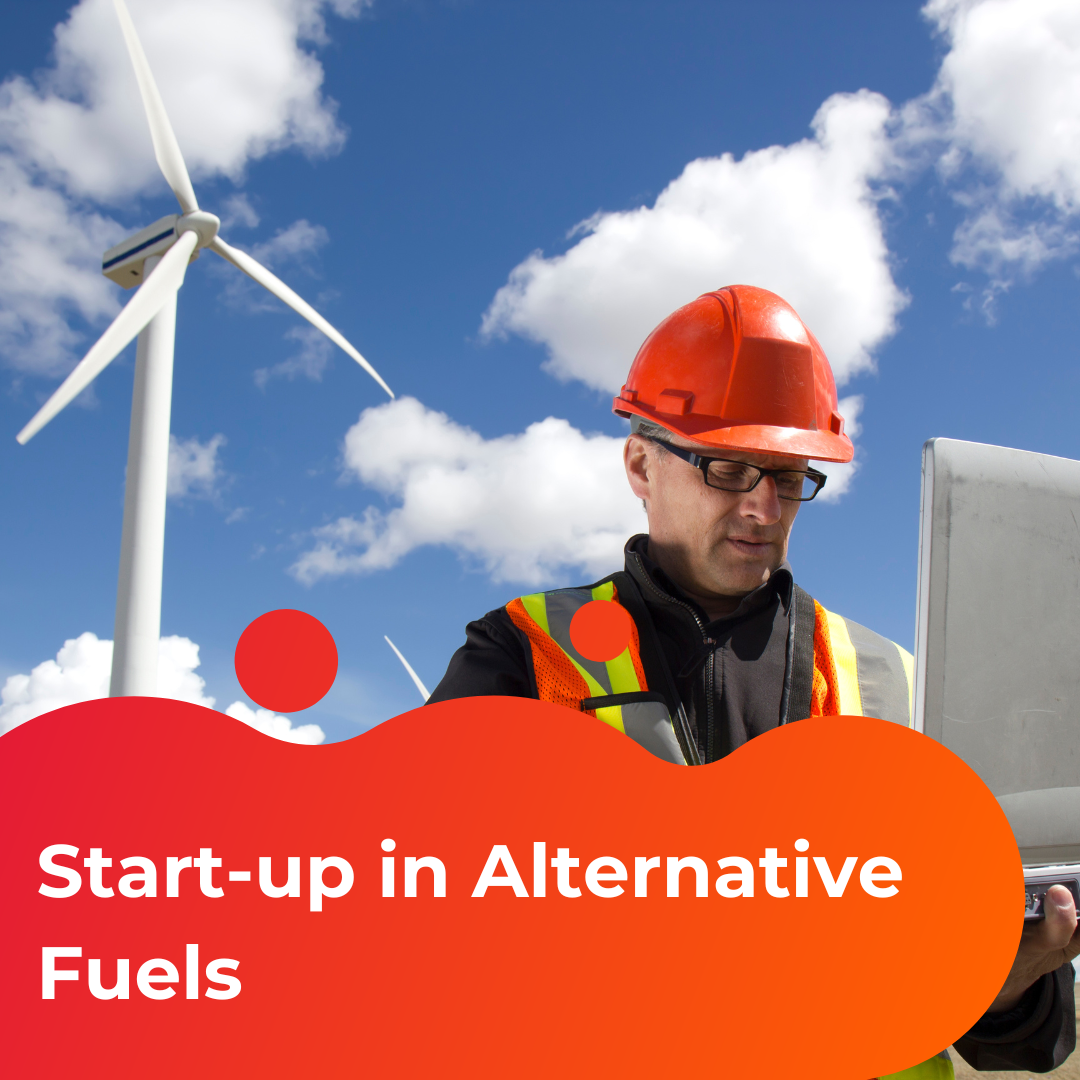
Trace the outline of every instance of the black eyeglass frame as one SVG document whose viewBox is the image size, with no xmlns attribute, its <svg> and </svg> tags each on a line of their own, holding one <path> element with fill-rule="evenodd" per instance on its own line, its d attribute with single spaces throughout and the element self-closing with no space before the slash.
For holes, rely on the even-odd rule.
<svg viewBox="0 0 1080 1080">
<path fill-rule="evenodd" d="M 651 435 L 645 435 L 649 440 L 663 447 L 701 471 L 706 485 L 715 489 L 741 494 L 754 490 L 765 476 L 775 479 L 782 474 L 798 474 L 806 477 L 815 483 L 816 487 L 809 497 L 797 498 L 781 495 L 777 490 L 777 497 L 789 501 L 805 502 L 812 501 L 823 488 L 827 480 L 826 474 L 814 469 L 799 470 L 789 469 L 767 469 L 744 462 L 731 459 L 704 457 Z M 715 461 L 741 465 L 746 468 L 756 470 L 759 475 L 748 488 L 740 489 L 723 488 L 709 483 L 708 476 L 709 465 Z"/>
</svg>

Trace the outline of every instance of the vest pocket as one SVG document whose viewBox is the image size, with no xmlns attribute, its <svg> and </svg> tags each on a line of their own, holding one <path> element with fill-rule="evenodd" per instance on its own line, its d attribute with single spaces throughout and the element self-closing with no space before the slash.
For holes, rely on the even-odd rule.
<svg viewBox="0 0 1080 1080">
<path fill-rule="evenodd" d="M 583 711 L 618 709 L 623 732 L 645 750 L 670 763 L 683 765 L 687 763 L 674 729 L 665 698 L 659 692 L 640 691 L 584 698 L 579 705 Z M 598 713 L 598 718 L 611 722 L 608 717 Z"/>
<path fill-rule="evenodd" d="M 590 711 L 601 708 L 648 702 L 657 703 L 664 706 L 665 716 L 667 712 L 667 706 L 665 698 L 660 693 L 649 691 L 637 691 L 624 693 L 600 696 L 582 699 L 580 705 L 581 711 Z"/>
</svg>

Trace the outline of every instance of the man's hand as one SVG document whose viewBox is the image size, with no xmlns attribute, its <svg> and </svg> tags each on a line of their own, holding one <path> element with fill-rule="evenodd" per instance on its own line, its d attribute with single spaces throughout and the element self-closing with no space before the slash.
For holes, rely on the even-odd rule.
<svg viewBox="0 0 1080 1080">
<path fill-rule="evenodd" d="M 1000 992 L 988 1010 L 991 1014 L 1005 1012 L 1015 1007 L 1025 992 L 1040 978 L 1080 954 L 1080 936 L 1077 932 L 1077 914 L 1071 893 L 1064 885 L 1054 885 L 1047 891 L 1044 903 L 1045 919 L 1024 929 L 1012 968 Z"/>
</svg>

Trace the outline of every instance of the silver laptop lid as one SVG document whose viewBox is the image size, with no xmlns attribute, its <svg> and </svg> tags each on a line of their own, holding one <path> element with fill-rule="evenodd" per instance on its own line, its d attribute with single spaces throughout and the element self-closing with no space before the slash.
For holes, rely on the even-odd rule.
<svg viewBox="0 0 1080 1080">
<path fill-rule="evenodd" d="M 1080 861 L 1080 461 L 989 445 L 938 438 L 924 445 L 916 643 L 915 726 L 965 759 L 994 792 L 1010 820 L 1025 865 Z"/>
</svg>

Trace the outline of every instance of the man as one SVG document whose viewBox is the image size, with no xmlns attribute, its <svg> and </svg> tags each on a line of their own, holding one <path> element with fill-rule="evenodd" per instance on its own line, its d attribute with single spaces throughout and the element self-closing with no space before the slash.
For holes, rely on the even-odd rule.
<svg viewBox="0 0 1080 1080">
<path fill-rule="evenodd" d="M 849 714 L 910 723 L 911 654 L 862 626 L 826 611 L 795 584 L 786 558 L 789 535 L 801 502 L 812 500 L 826 480 L 808 461 L 850 462 L 854 451 L 838 412 L 834 379 L 822 348 L 791 307 L 773 293 L 747 286 L 731 286 L 700 297 L 661 322 L 641 347 L 613 409 L 633 423 L 623 454 L 629 484 L 647 511 L 649 532 L 626 543 L 625 569 L 592 586 L 521 597 L 467 627 L 467 637 L 429 701 L 479 695 L 536 697 L 594 714 L 666 760 L 690 765 L 717 761 L 765 730 L 809 716 Z M 975 1068 L 1048 1070 L 1060 1064 L 1075 1046 L 1072 958 L 1080 952 L 1075 912 L 1069 890 L 1055 885 L 1046 905 L 1047 919 L 1023 936 L 1013 969 L 989 1011 L 955 1046 Z M 576 612 L 593 600 L 614 601 L 631 615 L 635 634 L 626 653 L 611 662 L 584 657 L 573 644 L 570 625 Z M 952 1077 L 952 1066 L 946 1054 L 896 1075 L 921 1080 Z"/>
</svg>

